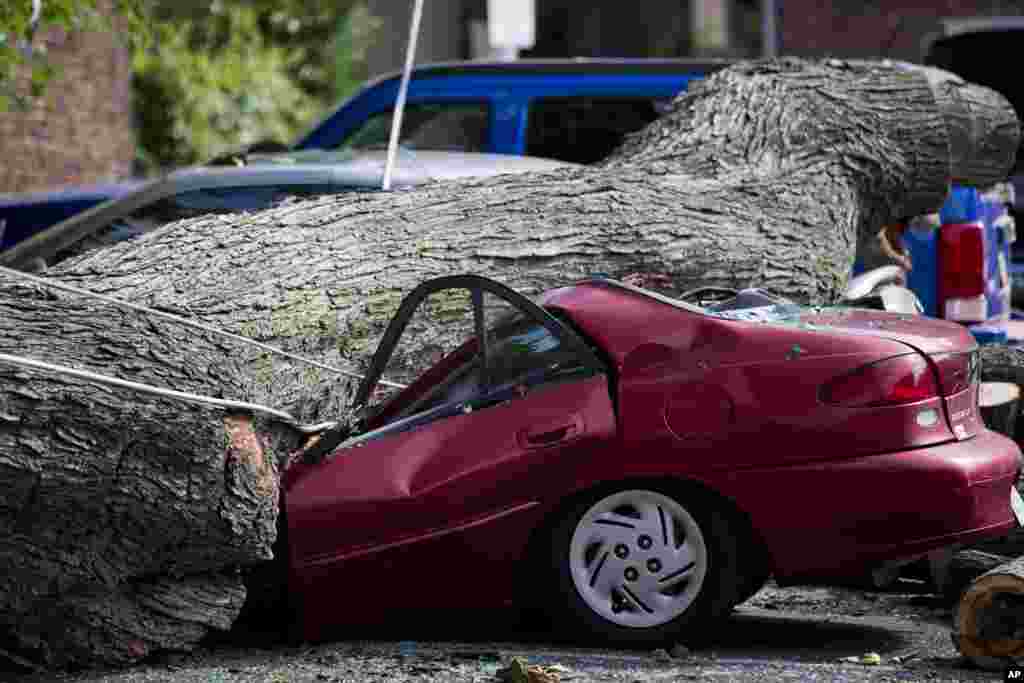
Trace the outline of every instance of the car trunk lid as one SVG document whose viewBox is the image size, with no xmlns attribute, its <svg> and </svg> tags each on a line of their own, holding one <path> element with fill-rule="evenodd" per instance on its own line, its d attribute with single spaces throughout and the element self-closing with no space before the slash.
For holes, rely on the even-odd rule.
<svg viewBox="0 0 1024 683">
<path fill-rule="evenodd" d="M 980 361 L 977 342 L 965 327 L 950 321 L 870 310 L 852 309 L 831 309 L 826 311 L 815 311 L 800 316 L 800 322 L 813 327 L 827 327 L 857 334 L 869 334 L 901 342 L 929 358 L 939 384 L 949 426 L 959 441 L 974 436 L 983 427 L 978 408 L 980 385 Z"/>
</svg>

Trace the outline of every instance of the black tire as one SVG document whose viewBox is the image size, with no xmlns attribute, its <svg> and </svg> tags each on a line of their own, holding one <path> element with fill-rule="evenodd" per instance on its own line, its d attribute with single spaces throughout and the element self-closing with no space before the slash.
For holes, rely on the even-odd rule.
<svg viewBox="0 0 1024 683">
<path fill-rule="evenodd" d="M 758 569 L 750 571 L 741 577 L 737 593 L 736 605 L 742 604 L 751 598 L 761 590 L 766 584 L 771 576 L 770 571 L 766 564 L 761 564 Z"/>
<path fill-rule="evenodd" d="M 743 584 L 740 569 L 740 552 L 737 539 L 743 537 L 723 505 L 704 492 L 686 487 L 677 488 L 660 485 L 643 484 L 603 490 L 587 497 L 571 507 L 551 528 L 547 545 L 547 582 L 552 588 L 547 594 L 547 612 L 555 621 L 561 621 L 575 633 L 582 632 L 600 641 L 630 646 L 654 646 L 695 640 L 698 628 L 705 632 L 716 621 L 728 615 L 738 600 Z M 664 496 L 676 502 L 691 516 L 699 528 L 706 551 L 707 568 L 696 596 L 681 614 L 664 623 L 642 627 L 625 626 L 614 622 L 595 611 L 581 595 L 573 579 L 570 563 L 570 549 L 577 526 L 592 507 L 614 495 L 629 491 L 647 491 Z"/>
</svg>

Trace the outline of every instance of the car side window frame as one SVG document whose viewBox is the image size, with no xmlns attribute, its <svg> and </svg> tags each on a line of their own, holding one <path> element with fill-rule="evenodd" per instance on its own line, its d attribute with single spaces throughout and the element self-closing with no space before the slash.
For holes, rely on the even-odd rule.
<svg viewBox="0 0 1024 683">
<path fill-rule="evenodd" d="M 419 285 L 403 300 L 388 326 L 371 360 L 369 368 L 355 396 L 353 405 L 357 410 L 366 405 L 412 316 L 424 299 L 433 293 L 446 289 L 467 289 L 472 295 L 477 336 L 480 354 L 486 347 L 486 334 L 481 334 L 480 330 L 483 325 L 482 306 L 482 295 L 486 292 L 505 301 L 528 318 L 542 325 L 557 341 L 578 358 L 581 367 L 596 374 L 607 373 L 605 365 L 580 336 L 542 308 L 514 290 L 491 279 L 476 275 L 466 274 L 435 278 Z"/>
</svg>

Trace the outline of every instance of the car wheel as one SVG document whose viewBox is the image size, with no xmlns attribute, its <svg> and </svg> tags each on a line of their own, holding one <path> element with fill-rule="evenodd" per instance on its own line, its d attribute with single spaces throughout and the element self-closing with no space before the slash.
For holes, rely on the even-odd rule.
<svg viewBox="0 0 1024 683">
<path fill-rule="evenodd" d="M 725 515 L 719 515 L 703 496 L 696 495 L 684 504 L 678 494 L 647 488 L 631 488 L 601 495 L 577 506 L 553 529 L 551 551 L 556 579 L 556 598 L 565 604 L 564 615 L 597 636 L 613 642 L 655 644 L 680 636 L 688 626 L 726 615 L 737 600 L 740 585 L 735 542 Z"/>
</svg>

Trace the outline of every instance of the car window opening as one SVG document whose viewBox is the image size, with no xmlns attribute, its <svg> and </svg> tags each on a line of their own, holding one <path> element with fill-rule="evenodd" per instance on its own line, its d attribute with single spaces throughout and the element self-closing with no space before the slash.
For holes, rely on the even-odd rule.
<svg viewBox="0 0 1024 683">
<path fill-rule="evenodd" d="M 482 373 L 484 365 L 477 338 L 473 337 L 467 345 L 454 353 L 464 352 L 468 347 L 473 349 L 473 355 L 453 370 L 433 388 L 396 414 L 395 420 L 421 412 L 429 411 L 444 405 L 460 404 L 469 412 L 493 406 L 522 395 L 539 386 L 573 379 L 590 370 L 571 349 L 567 349 L 546 327 L 516 311 L 505 316 L 485 331 L 487 351 L 486 378 Z"/>
<path fill-rule="evenodd" d="M 373 401 L 360 425 L 339 448 L 347 448 L 369 440 L 403 432 L 443 419 L 470 414 L 515 400 L 519 400 L 561 383 L 581 380 L 604 371 L 605 360 L 587 353 L 589 345 L 580 337 L 581 347 L 565 342 L 543 322 L 499 297 L 484 292 L 473 295 L 482 299 L 473 306 L 474 330 L 463 343 L 438 357 L 430 357 L 430 366 L 409 379 L 412 383 L 406 390 L 388 394 L 373 392 Z M 416 326 L 408 324 L 427 300 L 427 296 L 407 318 L 407 326 L 398 339 L 396 346 Z M 575 336 L 575 330 L 566 324 L 566 331 Z M 417 388 L 425 380 L 432 383 L 424 388 Z M 430 375 L 440 370 L 443 374 L 435 379 Z M 483 345 L 477 332 L 483 330 Z"/>
</svg>

